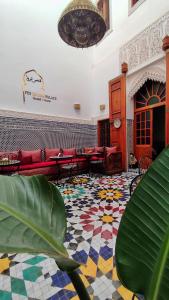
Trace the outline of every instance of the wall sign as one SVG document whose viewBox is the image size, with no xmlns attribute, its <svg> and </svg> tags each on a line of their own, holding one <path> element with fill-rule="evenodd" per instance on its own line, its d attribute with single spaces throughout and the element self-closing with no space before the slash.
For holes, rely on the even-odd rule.
<svg viewBox="0 0 169 300">
<path fill-rule="evenodd" d="M 30 100 L 39 101 L 49 102 L 57 100 L 57 98 L 52 96 L 46 95 L 45 92 L 45 88 L 44 81 L 42 77 L 36 70 L 32 69 L 25 72 L 23 76 L 23 81 L 22 85 L 23 89 L 23 102 L 30 101 Z"/>
</svg>

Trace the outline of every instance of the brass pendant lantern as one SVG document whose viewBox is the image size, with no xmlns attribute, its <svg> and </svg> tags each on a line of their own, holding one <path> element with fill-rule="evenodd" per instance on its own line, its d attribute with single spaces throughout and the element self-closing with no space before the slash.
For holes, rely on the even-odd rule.
<svg viewBox="0 0 169 300">
<path fill-rule="evenodd" d="M 63 12 L 58 23 L 58 30 L 60 35 L 64 42 L 74 47 L 79 48 L 86 48 L 94 45 L 98 43 L 103 37 L 106 31 L 106 25 L 101 13 L 93 3 L 89 0 L 73 0 L 66 8 Z"/>
</svg>

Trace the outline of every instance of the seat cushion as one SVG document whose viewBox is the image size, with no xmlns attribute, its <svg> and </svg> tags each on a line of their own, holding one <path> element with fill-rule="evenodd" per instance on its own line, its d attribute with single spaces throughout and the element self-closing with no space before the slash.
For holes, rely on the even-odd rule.
<svg viewBox="0 0 169 300">
<path fill-rule="evenodd" d="M 63 160 L 58 160 L 57 163 L 59 165 L 72 163 L 72 159 L 67 159 Z"/>
<path fill-rule="evenodd" d="M 104 147 L 95 146 L 94 151 L 100 153 L 104 153 Z"/>
<path fill-rule="evenodd" d="M 116 153 L 117 151 L 117 147 L 115 146 L 113 147 L 105 147 L 105 151 L 108 158 L 112 153 Z"/>
<path fill-rule="evenodd" d="M 34 150 L 30 151 L 20 150 L 20 156 L 21 164 L 30 164 L 31 162 L 33 163 L 37 163 L 42 161 L 42 150 L 40 149 L 38 150 Z"/>
<path fill-rule="evenodd" d="M 104 157 L 92 156 L 93 157 L 89 160 L 92 161 L 103 161 L 104 159 Z"/>
<path fill-rule="evenodd" d="M 50 148 L 52 149 L 48 148 L 46 148 L 44 149 L 45 159 L 46 161 L 50 161 L 50 157 L 53 156 L 58 156 L 59 152 L 60 154 L 61 152 L 60 148 Z"/>
<path fill-rule="evenodd" d="M 48 162 L 44 162 L 34 163 L 30 164 L 20 165 L 19 170 L 27 170 L 39 168 L 53 166 L 57 165 L 56 164 L 56 162 L 54 161 L 50 161 Z"/>
</svg>

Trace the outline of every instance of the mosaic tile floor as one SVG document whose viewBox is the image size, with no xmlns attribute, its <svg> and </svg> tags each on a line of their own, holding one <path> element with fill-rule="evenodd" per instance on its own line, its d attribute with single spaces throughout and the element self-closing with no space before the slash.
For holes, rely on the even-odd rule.
<svg viewBox="0 0 169 300">
<path fill-rule="evenodd" d="M 115 264 L 114 253 L 116 238 L 120 220 L 129 199 L 129 185 L 134 175 L 123 174 L 110 177 L 97 177 L 79 176 L 75 178 L 73 184 L 65 183 L 61 182 L 58 186 L 64 198 L 67 214 L 67 232 L 65 245 L 69 253 L 74 259 L 83 264 L 79 269 L 81 277 L 90 295 L 92 300 L 128 300 L 132 299 L 132 293 L 126 290 L 120 283 L 117 277 Z M 60 271 L 56 265 L 54 260 L 42 254 L 37 256 L 25 254 L 0 254 L 0 300 L 78 300 L 78 298 L 69 278 L 66 273 Z"/>
</svg>

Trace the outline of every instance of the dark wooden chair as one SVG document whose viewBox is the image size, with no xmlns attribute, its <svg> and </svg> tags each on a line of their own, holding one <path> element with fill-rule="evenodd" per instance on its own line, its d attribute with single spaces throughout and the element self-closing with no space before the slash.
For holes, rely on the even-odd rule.
<svg viewBox="0 0 169 300">
<path fill-rule="evenodd" d="M 148 155 L 144 155 L 139 159 L 138 164 L 139 170 L 139 174 L 133 178 L 133 179 L 130 184 L 129 190 L 130 192 L 130 196 L 131 196 L 138 184 L 150 166 L 152 162 L 152 156 L 150 156 L 147 154 Z"/>
</svg>

